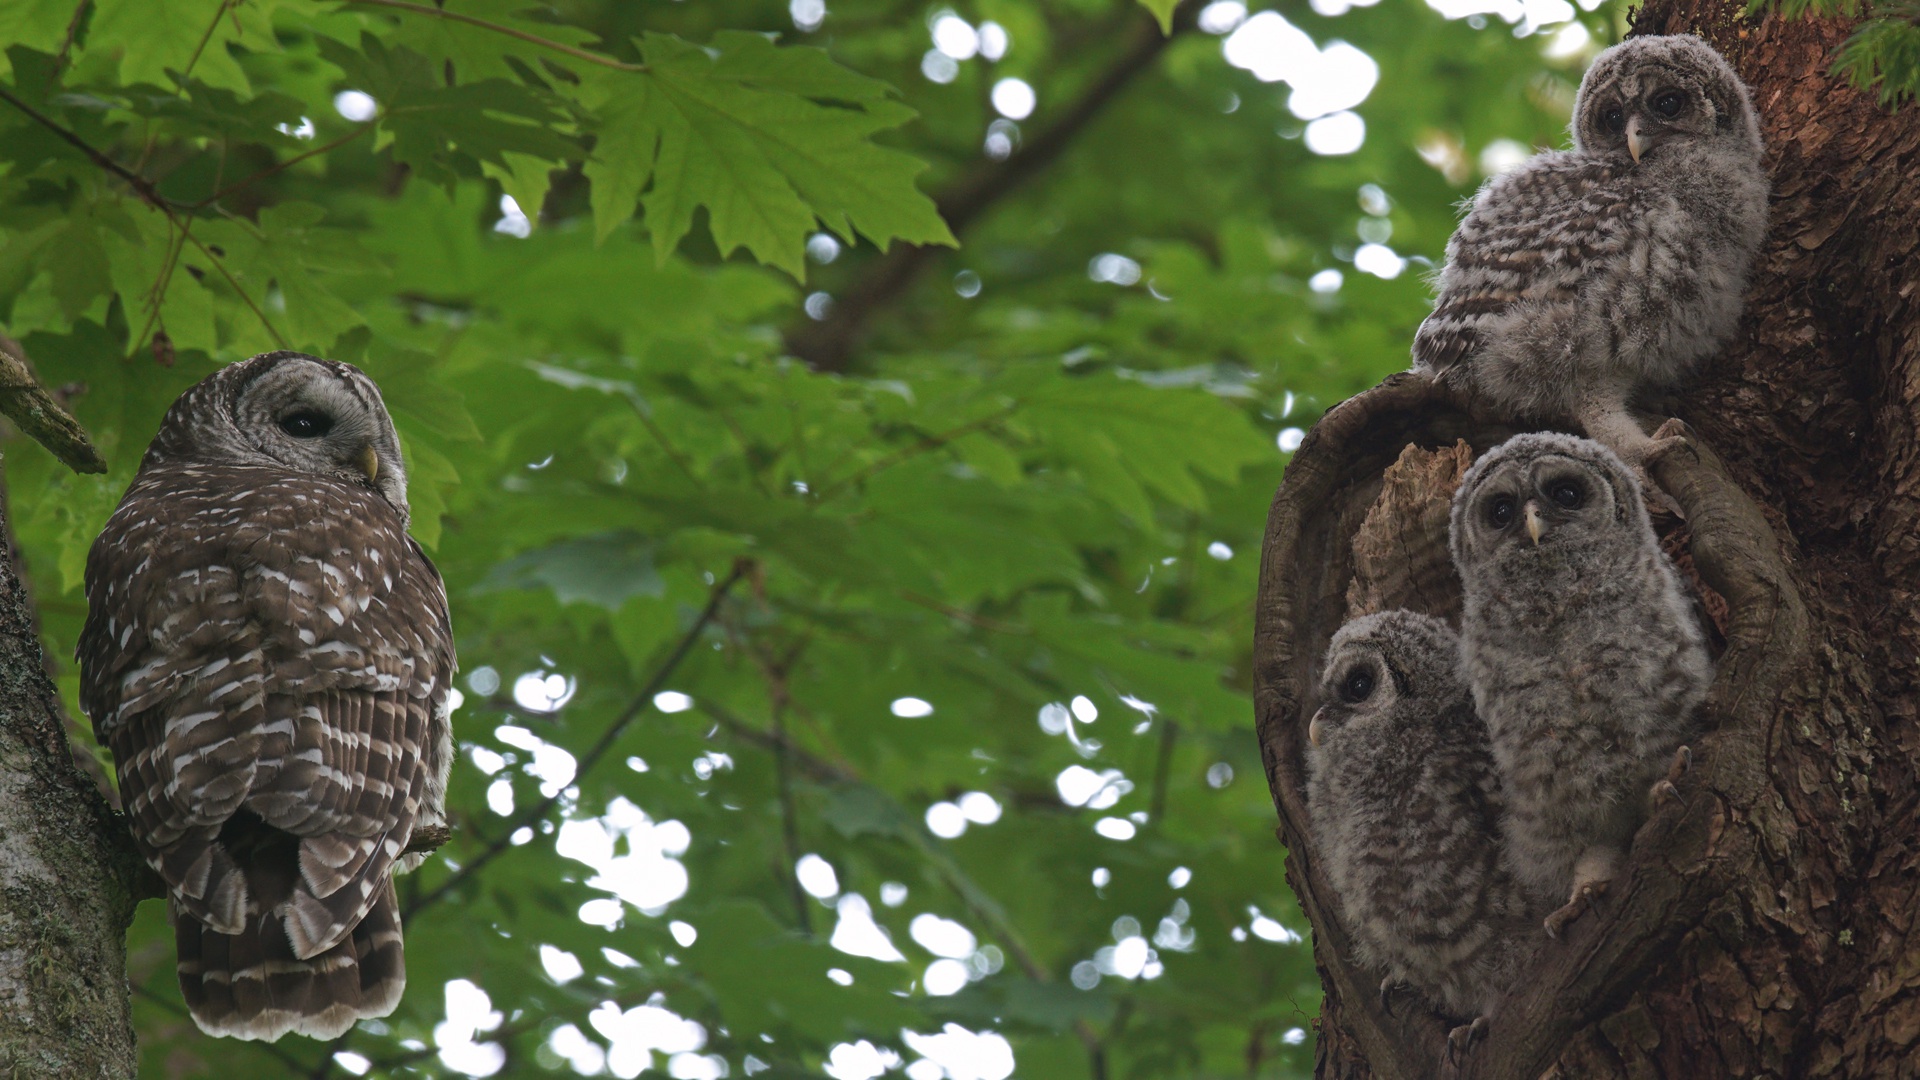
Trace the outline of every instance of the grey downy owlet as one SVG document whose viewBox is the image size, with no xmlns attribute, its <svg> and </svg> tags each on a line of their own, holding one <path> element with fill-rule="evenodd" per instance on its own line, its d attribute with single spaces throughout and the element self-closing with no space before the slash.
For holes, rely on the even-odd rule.
<svg viewBox="0 0 1920 1080">
<path fill-rule="evenodd" d="M 1488 1015 L 1539 937 L 1503 851 L 1501 786 L 1484 726 L 1474 712 L 1455 633 L 1436 618 L 1396 609 L 1352 620 L 1335 635 L 1323 666 L 1319 707 L 1310 724 L 1308 799 L 1312 832 L 1361 965 L 1383 974 L 1382 999 L 1399 985 L 1412 986 L 1447 1016 L 1463 1022 L 1449 1036 L 1449 1055 L 1468 1046 L 1486 1027 Z"/>
<path fill-rule="evenodd" d="M 1654 444 L 1628 406 L 1639 394 L 1673 388 L 1692 375 L 1737 329 L 1750 268 L 1765 234 L 1768 191 L 1758 121 L 1745 84 L 1713 47 L 1691 35 L 1636 37 L 1601 53 L 1583 78 L 1574 106 L 1571 150 L 1544 152 L 1483 185 L 1447 247 L 1434 310 L 1418 329 L 1412 351 L 1414 369 L 1462 386 L 1510 419 L 1554 426 L 1572 422 L 1637 466 Z"/>
<path fill-rule="evenodd" d="M 1477 711 L 1486 724 L 1508 798 L 1508 834 L 1516 873 L 1536 902 L 1565 905 L 1548 917 L 1547 930 L 1554 934 L 1606 890 L 1654 798 L 1667 799 L 1690 758 L 1685 744 L 1698 730 L 1696 712 L 1711 682 L 1711 662 L 1702 631 L 1675 569 L 1659 547 L 1633 473 L 1613 452 L 1593 441 L 1552 432 L 1514 436 L 1476 462 L 1455 492 L 1449 541 L 1464 590 L 1463 653 Z"/>
</svg>

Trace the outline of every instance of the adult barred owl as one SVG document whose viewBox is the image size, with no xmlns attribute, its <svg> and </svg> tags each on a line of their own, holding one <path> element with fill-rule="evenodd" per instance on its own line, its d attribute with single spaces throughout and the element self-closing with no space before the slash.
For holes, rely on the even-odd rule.
<svg viewBox="0 0 1920 1080">
<path fill-rule="evenodd" d="M 1575 101 L 1572 150 L 1543 153 L 1486 183 L 1448 244 L 1434 310 L 1418 329 L 1412 350 L 1415 369 L 1461 385 L 1514 420 L 1580 424 L 1587 434 L 1638 465 L 1653 443 L 1628 408 L 1639 394 L 1673 388 L 1690 376 L 1737 328 L 1750 267 L 1765 234 L 1768 190 L 1759 125 L 1746 86 L 1718 52 L 1696 36 L 1635 37 L 1600 54 L 1584 77 Z"/>
<path fill-rule="evenodd" d="M 1465 593 L 1461 635 L 1469 682 L 1508 796 L 1508 831 L 1516 873 L 1538 903 L 1566 904 L 1547 919 L 1553 934 L 1608 889 L 1653 801 L 1668 798 L 1691 757 L 1685 745 L 1700 729 L 1697 713 L 1714 675 L 1705 637 L 1677 571 L 1658 545 L 1634 474 L 1614 453 L 1592 441 L 1552 432 L 1516 435 L 1484 456 L 1467 472 L 1453 502 L 1450 541 Z"/>
<path fill-rule="evenodd" d="M 116 762 L 123 800 L 138 848 L 166 883 L 183 994 L 197 1024 L 210 1034 L 272 1040 L 290 1031 L 325 1039 L 396 1006 L 405 982 L 400 919 L 390 875 L 423 857 L 403 854 L 415 829 L 442 823 L 452 740 L 446 707 L 455 658 L 443 584 L 425 553 L 409 538 L 405 472 L 396 434 L 376 386 L 354 366 L 277 351 L 227 367 L 188 389 L 169 410 L 132 484 L 91 550 L 85 575 L 89 612 L 79 645 L 82 705 Z"/>
</svg>

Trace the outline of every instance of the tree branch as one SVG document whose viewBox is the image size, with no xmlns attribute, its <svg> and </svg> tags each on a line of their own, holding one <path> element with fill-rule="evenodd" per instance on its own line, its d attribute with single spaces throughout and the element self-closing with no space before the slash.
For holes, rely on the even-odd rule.
<svg viewBox="0 0 1920 1080">
<path fill-rule="evenodd" d="M 1053 121 L 1003 162 L 979 164 L 935 200 L 939 212 L 957 237 L 993 205 L 1050 166 L 1133 80 L 1151 67 L 1172 40 L 1195 25 L 1197 3 L 1189 1 L 1177 11 L 1171 32 L 1163 35 L 1156 21 L 1143 10 L 1119 56 L 1076 101 L 1067 106 Z M 820 372 L 845 371 L 873 316 L 901 297 L 943 248 L 897 244 L 840 293 L 825 321 L 797 323 L 786 334 L 787 349 Z"/>
<path fill-rule="evenodd" d="M 48 392 L 36 378 L 23 348 L 10 337 L 0 333 L 0 409 L 22 432 L 35 440 L 70 468 L 79 473 L 105 473 L 107 465 L 81 425 Z"/>
<path fill-rule="evenodd" d="M 575 778 L 583 777 L 605 755 L 630 723 L 651 705 L 653 697 L 661 690 L 690 652 L 708 625 L 713 622 L 723 602 L 736 584 L 746 577 L 753 565 L 751 560 L 741 559 L 736 561 L 729 575 L 714 586 L 706 606 L 665 661 L 639 693 L 580 758 Z M 530 827 L 545 819 L 560 801 L 562 792 L 556 791 L 520 816 L 477 856 L 407 908 L 403 915 L 408 918 L 444 898 L 512 845 L 512 835 L 522 827 Z"/>
</svg>

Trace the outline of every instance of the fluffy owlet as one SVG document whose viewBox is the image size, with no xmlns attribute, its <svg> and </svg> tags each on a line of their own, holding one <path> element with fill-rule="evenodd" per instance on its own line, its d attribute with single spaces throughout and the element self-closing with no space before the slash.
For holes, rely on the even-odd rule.
<svg viewBox="0 0 1920 1080">
<path fill-rule="evenodd" d="M 1319 707 L 1310 724 L 1308 801 L 1313 834 L 1361 963 L 1384 974 L 1382 998 L 1397 984 L 1411 985 L 1449 1016 L 1468 1022 L 1454 1030 L 1449 1048 L 1462 1048 L 1476 1036 L 1537 935 L 1507 864 L 1503 840 L 1503 795 L 1484 726 L 1474 712 L 1455 634 L 1441 620 L 1398 609 L 1355 619 L 1336 633 L 1323 666 Z"/>
<path fill-rule="evenodd" d="M 443 585 L 429 559 L 407 535 L 406 476 L 395 431 L 376 386 L 352 365 L 278 351 L 227 367 L 187 390 L 169 410 L 125 496 L 90 552 L 85 578 L 89 613 L 79 645 L 82 704 L 115 759 L 124 803 L 138 848 L 166 883 L 183 994 L 197 1024 L 211 1034 L 272 1040 L 290 1031 L 330 1039 L 365 1017 L 389 1014 L 405 987 L 401 929 L 391 878 L 415 828 L 442 823 L 452 740 L 446 707 L 455 658 Z"/>
<path fill-rule="evenodd" d="M 1555 424 L 1572 422 L 1637 465 L 1653 442 L 1628 409 L 1637 394 L 1673 388 L 1693 373 L 1737 328 L 1750 267 L 1765 234 L 1768 190 L 1758 121 L 1745 85 L 1717 51 L 1695 36 L 1636 37 L 1601 53 L 1584 77 L 1575 102 L 1571 150 L 1544 153 L 1486 183 L 1448 244 L 1435 309 L 1418 329 L 1412 351 L 1415 369 L 1460 384 L 1513 419 Z"/>
<path fill-rule="evenodd" d="M 1712 678 L 1706 642 L 1676 570 L 1657 545 L 1634 474 L 1615 454 L 1595 442 L 1559 433 L 1514 436 L 1470 468 L 1452 502 L 1450 544 L 1464 589 L 1463 652 L 1475 702 L 1489 732 L 1508 798 L 1508 830 L 1516 872 L 1536 902 L 1567 905 L 1548 918 L 1548 930 L 1555 933 L 1609 883 L 1648 810 L 1650 792 L 1666 797 L 1688 758 L 1684 743 L 1697 731 L 1695 714 Z"/>
</svg>

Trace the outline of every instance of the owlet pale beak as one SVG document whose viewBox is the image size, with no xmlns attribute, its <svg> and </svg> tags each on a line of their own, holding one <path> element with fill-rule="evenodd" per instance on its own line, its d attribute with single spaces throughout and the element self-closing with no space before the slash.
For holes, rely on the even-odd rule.
<svg viewBox="0 0 1920 1080">
<path fill-rule="evenodd" d="M 1547 527 L 1545 521 L 1534 502 L 1530 501 L 1526 504 L 1524 513 L 1525 517 L 1525 527 L 1534 545 L 1538 546 L 1540 539 Z"/>
<path fill-rule="evenodd" d="M 377 453 L 371 445 L 366 445 L 359 453 L 354 460 L 354 464 L 358 466 L 370 482 L 376 481 L 379 470 L 379 461 Z"/>
<path fill-rule="evenodd" d="M 1319 747 L 1322 730 L 1321 712 L 1317 710 L 1310 721 L 1308 732 L 1310 744 L 1315 747 Z"/>
<path fill-rule="evenodd" d="M 1651 145 L 1651 141 L 1639 131 L 1640 117 L 1636 115 L 1628 119 L 1625 130 L 1625 136 L 1631 157 L 1636 164 L 1640 161 L 1643 155 Z"/>
</svg>

